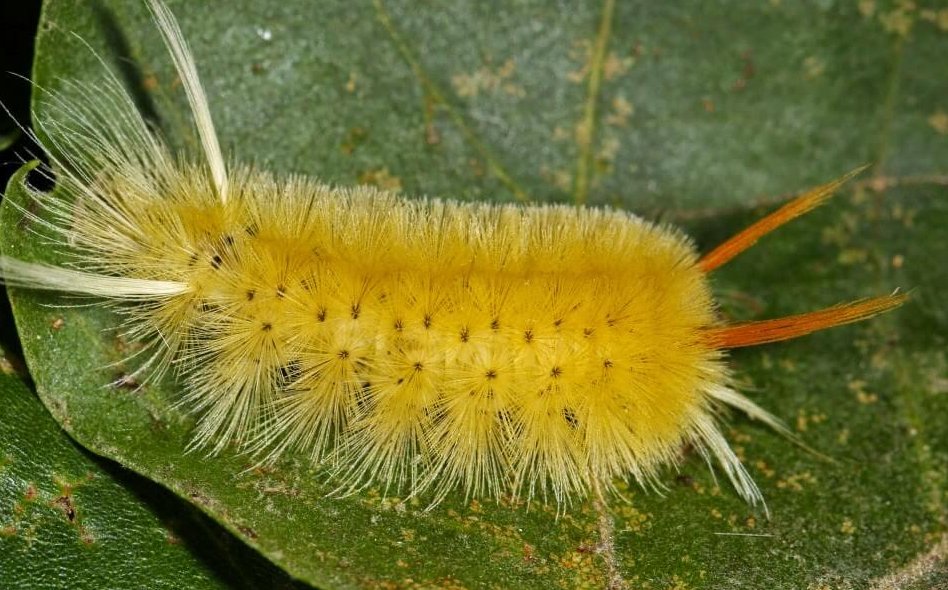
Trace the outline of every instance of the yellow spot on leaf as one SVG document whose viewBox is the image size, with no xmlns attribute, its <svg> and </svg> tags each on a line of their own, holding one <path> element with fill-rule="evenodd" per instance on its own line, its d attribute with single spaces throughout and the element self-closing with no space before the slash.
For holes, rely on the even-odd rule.
<svg viewBox="0 0 948 590">
<path fill-rule="evenodd" d="M 804 410 L 800 410 L 797 415 L 796 424 L 797 431 L 803 432 L 807 430 L 811 424 L 816 425 L 826 421 L 826 415 L 822 413 L 815 413 L 809 414 Z"/>
<path fill-rule="evenodd" d="M 837 442 L 841 445 L 847 445 L 851 434 L 849 428 L 844 428 L 838 433 L 837 438 Z"/>
<path fill-rule="evenodd" d="M 521 98 L 526 95 L 525 88 L 511 81 L 516 69 L 516 65 L 513 59 L 508 59 L 498 67 L 484 66 L 471 74 L 458 74 L 451 77 L 452 85 L 458 96 L 467 98 L 477 96 L 482 92 L 493 93 L 501 91 L 510 96 Z"/>
<path fill-rule="evenodd" d="M 876 9 L 876 5 L 874 0 L 860 0 L 858 3 L 858 9 L 860 13 L 863 17 L 869 18 L 873 16 Z"/>
<path fill-rule="evenodd" d="M 814 79 L 822 76 L 825 71 L 826 65 L 824 61 L 820 58 L 815 56 L 810 56 L 805 58 L 803 64 L 805 77 L 808 79 Z"/>
<path fill-rule="evenodd" d="M 772 478 L 776 473 L 774 469 L 770 467 L 766 462 L 762 460 L 755 461 L 755 466 L 764 476 L 768 478 Z"/>
<path fill-rule="evenodd" d="M 614 52 L 610 52 L 607 56 L 603 65 L 603 75 L 605 80 L 610 81 L 623 74 L 634 64 L 634 58 L 630 57 L 622 59 L 617 56 Z"/>
<path fill-rule="evenodd" d="M 627 125 L 629 119 L 634 113 L 634 105 L 622 96 L 619 96 L 612 100 L 612 111 L 606 117 L 606 123 L 613 126 L 624 127 Z"/>
<path fill-rule="evenodd" d="M 854 524 L 851 519 L 845 518 L 842 523 L 840 527 L 840 532 L 844 534 L 851 535 L 855 532 L 856 528 Z"/>
<path fill-rule="evenodd" d="M 944 8 L 937 11 L 933 9 L 925 9 L 920 12 L 920 16 L 922 20 L 933 23 L 942 31 L 948 31 L 948 8 Z"/>
<path fill-rule="evenodd" d="M 797 474 L 793 474 L 783 479 L 778 480 L 776 485 L 780 489 L 788 489 L 794 491 L 802 491 L 805 485 L 810 485 L 816 483 L 816 478 L 809 472 L 804 472 Z"/>
<path fill-rule="evenodd" d="M 928 117 L 927 122 L 934 130 L 940 134 L 948 134 L 948 113 L 940 110 Z"/>
<path fill-rule="evenodd" d="M 841 251 L 836 260 L 842 265 L 854 265 L 863 263 L 868 260 L 868 251 L 856 248 L 848 248 Z"/>
<path fill-rule="evenodd" d="M 904 37 L 908 35 L 914 23 L 914 19 L 906 8 L 899 8 L 886 13 L 880 14 L 878 18 L 885 31 Z"/>
<path fill-rule="evenodd" d="M 865 381 L 856 379 L 849 382 L 848 387 L 855 395 L 860 404 L 867 405 L 876 403 L 879 399 L 877 394 L 866 391 L 865 387 L 867 384 Z"/>
<path fill-rule="evenodd" d="M 376 186 L 382 189 L 388 190 L 393 192 L 397 192 L 401 191 L 402 187 L 401 181 L 399 177 L 391 175 L 387 167 L 379 169 L 366 171 L 359 175 L 358 180 L 359 184 L 367 184 Z"/>
</svg>

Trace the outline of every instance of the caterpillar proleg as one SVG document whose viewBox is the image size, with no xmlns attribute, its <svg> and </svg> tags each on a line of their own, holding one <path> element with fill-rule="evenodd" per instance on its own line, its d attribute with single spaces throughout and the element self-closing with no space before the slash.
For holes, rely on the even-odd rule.
<svg viewBox="0 0 948 590">
<path fill-rule="evenodd" d="M 333 187 L 303 176 L 281 177 L 225 160 L 193 57 L 171 12 L 158 0 L 148 2 L 186 92 L 203 153 L 198 160 L 174 153 L 146 122 L 119 81 L 111 75 L 80 103 L 50 95 L 50 114 L 35 124 L 57 174 L 58 192 L 32 194 L 42 211 L 34 218 L 55 234 L 72 260 L 69 268 L 0 257 L 3 280 L 10 285 L 99 297 L 124 315 L 128 337 L 144 343 L 151 356 L 144 364 L 153 376 L 172 368 L 183 389 L 181 403 L 198 417 L 193 446 L 214 453 L 232 446 L 272 462 L 288 451 L 304 452 L 329 471 L 342 492 L 376 484 L 427 497 L 433 504 L 458 487 L 471 496 L 551 496 L 560 504 L 621 478 L 652 484 L 664 466 L 677 463 L 683 444 L 718 462 L 740 495 L 753 505 L 762 503 L 762 495 L 719 429 L 717 410 L 729 405 L 781 429 L 780 421 L 734 389 L 724 355 L 728 349 L 780 341 L 871 317 L 902 304 L 904 295 L 882 296 L 794 316 L 740 324 L 724 323 L 717 314 L 708 276 L 781 225 L 825 202 L 852 174 L 809 191 L 702 257 L 682 231 L 615 210 L 564 206 L 502 205 L 408 198 L 369 187 Z"/>
</svg>

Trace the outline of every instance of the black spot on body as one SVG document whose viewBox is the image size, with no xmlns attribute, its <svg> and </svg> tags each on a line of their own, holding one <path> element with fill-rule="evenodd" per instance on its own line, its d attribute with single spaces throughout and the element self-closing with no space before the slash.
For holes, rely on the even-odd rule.
<svg viewBox="0 0 948 590">
<path fill-rule="evenodd" d="M 497 374 L 496 370 L 492 369 L 490 369 L 485 372 L 485 376 L 488 380 L 492 380 L 497 378 Z"/>
<path fill-rule="evenodd" d="M 252 301 L 255 297 L 256 292 L 252 289 L 251 289 L 246 292 L 246 300 L 248 301 Z"/>
<path fill-rule="evenodd" d="M 220 268 L 222 264 L 223 260 L 221 256 L 216 253 L 211 259 L 211 267 L 216 270 Z"/>
<path fill-rule="evenodd" d="M 361 305 L 357 302 L 352 304 L 350 310 L 351 316 L 353 320 L 357 320 L 361 313 Z"/>
<path fill-rule="evenodd" d="M 490 326 L 490 328 L 495 331 L 500 329 L 500 322 L 499 318 L 495 318 L 491 321 Z"/>
<path fill-rule="evenodd" d="M 578 428 L 579 424 L 578 418 L 572 408 L 567 407 L 562 410 L 563 417 L 571 429 L 575 429 Z"/>
<path fill-rule="evenodd" d="M 558 378 L 562 375 L 563 371 L 561 367 L 557 366 L 554 366 L 551 370 L 549 375 L 553 378 Z"/>
<path fill-rule="evenodd" d="M 534 338 L 534 335 L 532 330 L 526 330 L 524 333 L 524 342 L 528 344 L 532 342 Z"/>
<path fill-rule="evenodd" d="M 325 322 L 327 317 L 327 311 L 325 308 L 321 308 L 317 311 L 316 318 L 318 322 Z"/>
<path fill-rule="evenodd" d="M 270 332 L 272 329 L 272 324 L 268 322 L 264 322 L 262 325 L 262 330 L 265 332 Z"/>
<path fill-rule="evenodd" d="M 465 327 L 461 329 L 460 334 L 460 341 L 464 343 L 468 342 L 470 338 L 469 328 Z"/>
</svg>

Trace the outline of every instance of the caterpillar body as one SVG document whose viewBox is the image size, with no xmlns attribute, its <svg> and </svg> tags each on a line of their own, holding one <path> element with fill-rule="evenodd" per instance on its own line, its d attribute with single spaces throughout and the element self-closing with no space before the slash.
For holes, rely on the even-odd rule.
<svg viewBox="0 0 948 590">
<path fill-rule="evenodd" d="M 329 471 L 343 492 L 374 483 L 429 495 L 433 504 L 457 487 L 474 496 L 551 494 L 560 503 L 610 485 L 618 477 L 654 484 L 662 467 L 677 462 L 684 444 L 717 461 L 744 499 L 760 504 L 760 492 L 719 430 L 716 415 L 730 405 L 783 431 L 781 422 L 733 389 L 724 356 L 727 349 L 778 341 L 866 318 L 901 305 L 904 295 L 881 296 L 796 316 L 739 324 L 725 324 L 718 316 L 707 276 L 771 231 L 824 202 L 849 176 L 813 189 L 701 257 L 683 233 L 620 211 L 559 206 L 491 205 L 405 198 L 369 187 L 335 188 L 302 176 L 282 177 L 224 162 L 194 60 L 170 11 L 158 0 L 148 2 L 187 93 L 204 154 L 196 160 L 174 154 L 146 123 L 117 78 L 85 90 L 82 103 L 51 95 L 48 115 L 34 123 L 57 172 L 58 192 L 33 194 L 43 213 L 32 218 L 52 231 L 73 262 L 64 267 L 1 257 L 3 280 L 9 285 L 90 295 L 114 306 L 125 318 L 127 333 L 151 352 L 141 368 L 153 376 L 172 368 L 184 387 L 181 403 L 198 417 L 193 445 L 216 453 L 231 445 L 271 461 L 288 451 L 305 452 Z"/>
</svg>

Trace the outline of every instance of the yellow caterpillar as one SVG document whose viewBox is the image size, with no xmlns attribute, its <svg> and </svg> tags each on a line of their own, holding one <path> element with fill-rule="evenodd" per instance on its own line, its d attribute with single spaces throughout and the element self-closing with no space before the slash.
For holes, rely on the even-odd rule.
<svg viewBox="0 0 948 590">
<path fill-rule="evenodd" d="M 103 297 L 125 316 L 128 335 L 146 344 L 151 355 L 142 368 L 154 375 L 173 367 L 184 388 L 182 403 L 199 417 L 193 444 L 216 452 L 232 445 L 273 461 L 287 450 L 304 451 L 331 470 L 342 491 L 379 483 L 438 500 L 457 487 L 474 496 L 552 494 L 558 503 L 609 486 L 618 477 L 653 483 L 661 466 L 675 463 L 686 443 L 719 463 L 743 498 L 758 504 L 762 496 L 720 432 L 715 414 L 730 405 L 781 430 L 779 421 L 731 388 L 724 350 L 782 340 L 866 318 L 902 304 L 902 295 L 883 296 L 793 317 L 741 324 L 723 324 L 717 315 L 707 275 L 787 221 L 823 203 L 847 177 L 813 189 L 702 257 L 683 233 L 619 211 L 558 206 L 491 205 L 408 199 L 368 187 L 337 188 L 303 177 L 279 177 L 224 161 L 192 56 L 170 11 L 158 0 L 148 0 L 186 91 L 203 148 L 201 161 L 178 157 L 148 126 L 116 79 L 87 90 L 88 101 L 72 104 L 53 96 L 49 117 L 36 123 L 57 171 L 58 195 L 33 194 L 42 210 L 40 222 L 55 233 L 74 258 L 70 268 L 1 257 L 3 280 L 10 285 Z"/>
</svg>

